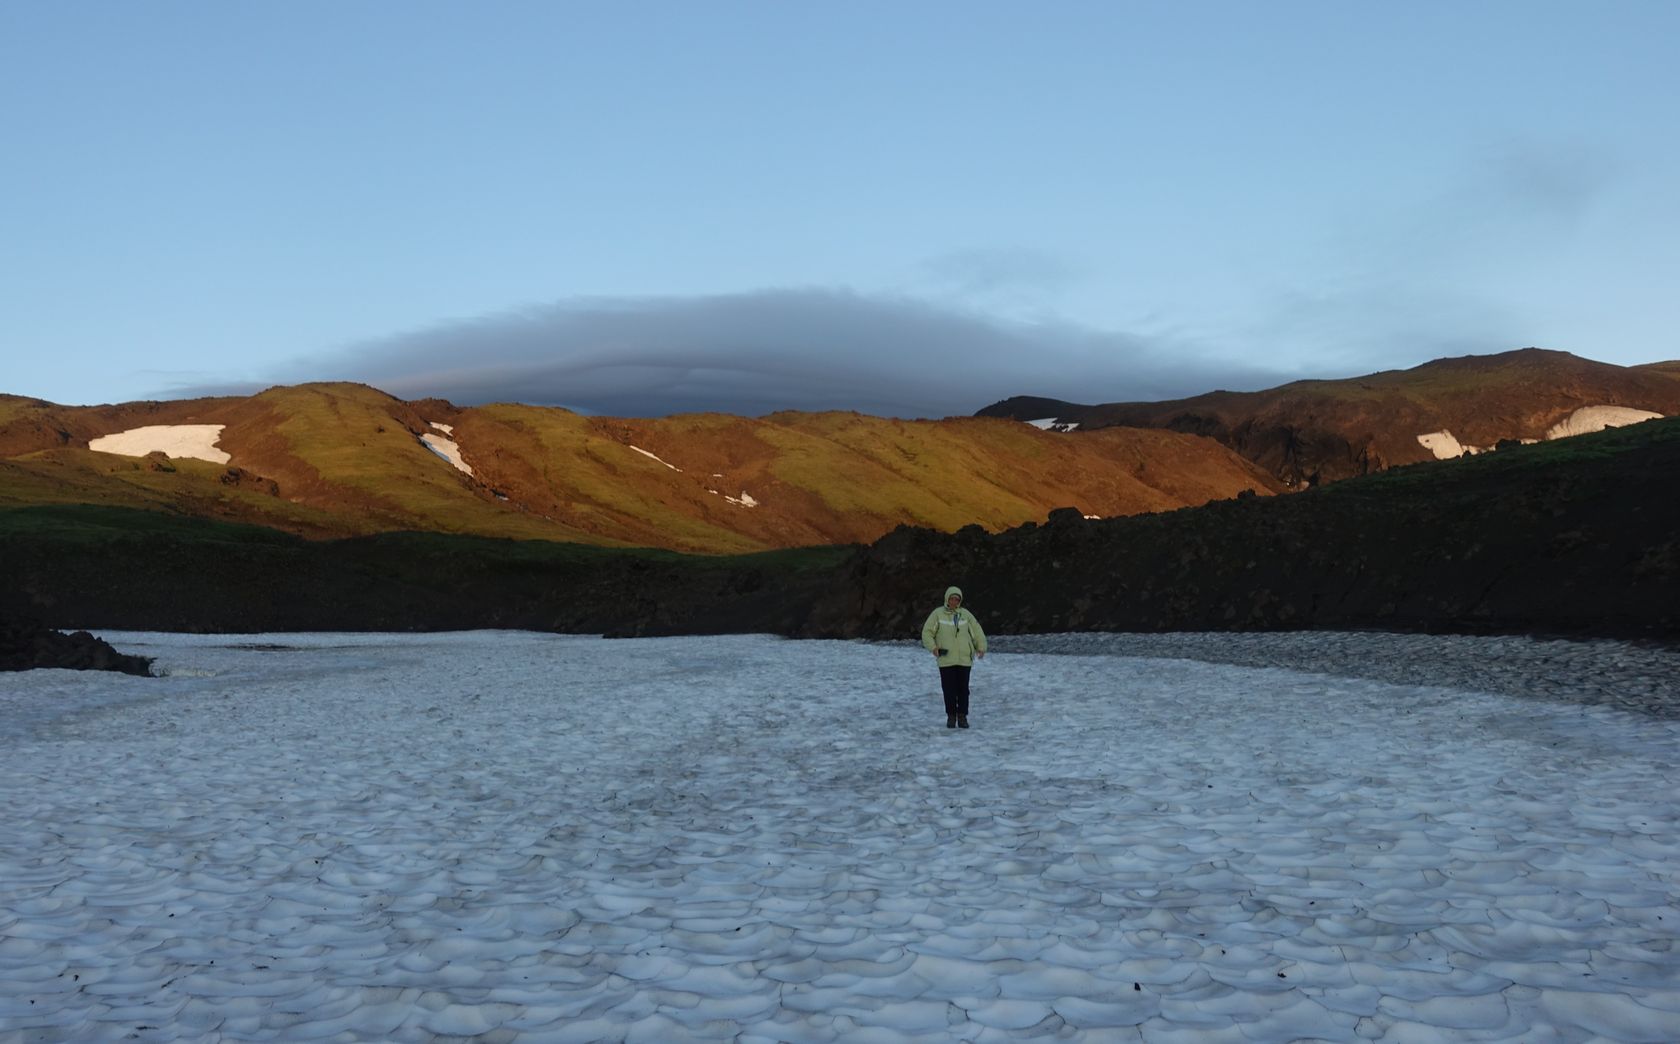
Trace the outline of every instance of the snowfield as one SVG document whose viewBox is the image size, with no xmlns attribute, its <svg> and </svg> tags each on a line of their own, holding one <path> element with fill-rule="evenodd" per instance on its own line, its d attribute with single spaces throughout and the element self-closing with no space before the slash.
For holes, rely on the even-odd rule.
<svg viewBox="0 0 1680 1044">
<path fill-rule="evenodd" d="M 420 435 L 419 439 L 424 446 L 437 456 L 451 464 L 455 468 L 469 476 L 473 476 L 473 469 L 464 462 L 459 446 L 453 439 L 453 426 L 435 422 L 429 422 L 430 427 L 444 434 L 439 435 L 428 432 Z"/>
<path fill-rule="evenodd" d="M 89 443 L 89 450 L 127 456 L 142 457 L 153 452 L 161 452 L 172 458 L 194 458 L 220 464 L 228 464 L 232 457 L 216 445 L 225 426 L 219 424 L 147 425 L 111 435 L 94 438 Z"/>
<path fill-rule="evenodd" d="M 1673 786 L 1680 721 L 1607 706 L 1272 668 L 1106 653 L 997 651 L 974 670 L 973 730 L 945 730 L 932 659 L 915 646 L 737 637 L 621 641 L 502 632 L 433 635 L 106 636 L 124 651 L 157 656 L 163 679 L 58 671 L 0 676 L 0 1040 L 189 1040 L 1290 1041 L 1669 1041 L 1680 1037 L 1680 819 Z"/>
</svg>

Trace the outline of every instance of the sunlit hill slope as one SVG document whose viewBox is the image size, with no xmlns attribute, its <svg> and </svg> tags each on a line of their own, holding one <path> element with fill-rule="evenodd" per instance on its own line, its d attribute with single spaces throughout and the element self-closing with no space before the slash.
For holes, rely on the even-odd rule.
<svg viewBox="0 0 1680 1044">
<path fill-rule="evenodd" d="M 1216 391 L 1180 400 L 1086 405 L 1023 395 L 985 407 L 978 415 L 1030 420 L 1051 419 L 1084 432 L 1116 425 L 1197 433 L 1221 441 L 1294 488 L 1381 471 L 1394 466 L 1485 452 L 1503 443 L 1540 441 L 1651 417 L 1680 414 L 1680 361 L 1628 367 L 1594 361 L 1559 351 L 1529 348 L 1495 354 L 1438 359 L 1413 368 L 1336 380 L 1303 380 L 1256 392 Z"/>
<path fill-rule="evenodd" d="M 1267 472 L 1209 438 L 1172 431 L 1111 428 L 1069 437 L 1004 419 L 893 420 L 848 413 L 782 413 L 754 419 L 713 413 L 650 419 L 588 417 L 555 408 L 509 405 L 463 408 L 438 400 L 407 402 L 355 383 L 276 387 L 254 396 L 74 407 L 0 395 L 0 509 L 50 504 L 93 504 L 256 524 L 318 539 L 409 530 L 718 553 L 872 541 L 903 522 L 951 531 L 973 523 L 997 532 L 1067 505 L 1103 518 L 1165 510 L 1282 488 Z M 204 459 L 180 455 L 197 432 Z"/>
</svg>

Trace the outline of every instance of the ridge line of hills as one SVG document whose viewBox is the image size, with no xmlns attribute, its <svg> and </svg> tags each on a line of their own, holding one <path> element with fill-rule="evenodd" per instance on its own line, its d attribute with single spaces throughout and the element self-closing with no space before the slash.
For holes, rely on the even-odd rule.
<svg viewBox="0 0 1680 1044">
<path fill-rule="evenodd" d="M 765 632 L 795 637 L 907 638 L 947 583 L 962 585 L 991 632 L 1334 629 L 1606 636 L 1680 642 L 1680 418 L 1673 417 L 1484 456 L 1449 467 L 1415 465 L 1283 497 L 1247 497 L 1139 516 L 1090 521 L 1072 508 L 995 535 L 973 525 L 952 534 L 904 525 L 870 545 L 804 548 L 740 556 L 704 556 L 431 533 L 391 533 L 316 542 L 267 528 L 115 507 L 57 505 L 0 512 L 0 615 L 33 617 L 51 626 L 224 632 L 510 628 L 617 635 Z"/>
<path fill-rule="evenodd" d="M 1622 368 L 1552 351 L 1526 349 L 1344 379 L 1299 381 L 1255 393 L 1216 392 L 1171 402 L 1083 405 L 1021 395 L 986 407 L 974 418 L 908 421 L 850 413 L 694 414 L 657 418 L 588 417 L 557 408 L 505 404 L 463 408 L 437 398 L 406 402 L 362 384 L 278 386 L 253 396 L 73 407 L 0 394 L 0 509 L 57 502 L 125 506 L 257 524 L 318 539 L 412 530 L 722 554 L 871 541 L 902 523 L 952 531 L 970 523 L 998 532 L 1070 504 L 1100 518 L 1154 512 L 1253 493 L 1269 495 L 1395 467 L 1653 416 L 1680 414 L 1680 362 Z"/>
<path fill-rule="evenodd" d="M 438 400 L 406 403 L 365 386 L 311 385 L 222 399 L 72 408 L 0 395 L 0 614 L 65 627 L 217 631 L 519 628 L 622 635 L 756 631 L 807 637 L 903 638 L 949 582 L 962 585 L 997 633 L 1073 630 L 1363 629 L 1546 633 L 1680 639 L 1680 418 L 1659 419 L 1533 444 L 1502 438 L 1498 450 L 1450 463 L 1421 460 L 1274 497 L 1283 484 L 1237 451 L 1239 424 L 1209 435 L 1117 427 L 1061 435 L 999 417 L 907 423 L 849 414 L 693 415 L 657 421 L 593 417 L 520 406 L 463 408 Z M 1502 371 L 1499 416 L 1552 425 L 1608 392 L 1578 376 L 1561 389 L 1533 375 L 1557 370 L 1559 354 L 1524 351 L 1474 363 Z M 104 453 L 89 446 L 149 426 L 168 433 L 228 460 Z M 1445 403 L 1462 399 L 1461 379 L 1435 394 L 1391 375 L 1376 402 Z M 1418 369 L 1434 384 L 1473 366 L 1447 359 Z M 1640 374 L 1680 387 L 1680 364 L 1656 364 Z M 1290 429 L 1299 434 L 1347 417 L 1324 410 Z M 1602 365 L 1566 357 L 1563 368 L 1603 377 Z M 1105 494 L 1118 509 L 1094 519 L 1088 505 Z M 718 517 L 750 520 L 761 529 L 716 527 Z M 642 533 L 689 534 L 652 548 Z M 957 488 L 930 485 L 945 474 L 963 476 Z M 810 515 L 789 510 L 806 496 Z"/>
<path fill-rule="evenodd" d="M 1302 380 L 1255 392 L 1215 391 L 1179 400 L 1082 404 L 1035 396 L 1017 396 L 986 406 L 977 415 L 1043 422 L 1060 430 L 1094 431 L 1120 426 L 1162 429 L 1204 435 L 1223 443 L 1267 470 L 1287 488 L 1297 489 L 1402 465 L 1484 451 L 1505 443 L 1544 440 L 1582 411 L 1602 410 L 1680 415 L 1680 361 L 1625 367 L 1581 358 L 1565 352 L 1528 348 L 1496 354 L 1437 359 L 1407 370 L 1391 370 L 1351 378 Z"/>
<path fill-rule="evenodd" d="M 75 503 L 171 512 L 260 525 L 317 539 L 411 530 L 708 553 L 744 553 L 785 547 L 867 542 L 906 522 L 953 530 L 972 522 L 999 531 L 1071 503 L 1100 516 L 1172 509 L 1251 491 L 1268 495 L 1283 488 L 1263 470 L 1212 440 L 1175 432 L 1122 429 L 1071 439 L 1012 422 L 982 417 L 912 422 L 850 413 L 777 413 L 759 419 L 698 413 L 653 419 L 587 417 L 561 409 L 511 404 L 461 407 L 439 400 L 405 402 L 360 384 L 318 384 L 273 388 L 251 397 L 66 408 L 13 397 L 0 399 L 0 508 Z"/>
</svg>

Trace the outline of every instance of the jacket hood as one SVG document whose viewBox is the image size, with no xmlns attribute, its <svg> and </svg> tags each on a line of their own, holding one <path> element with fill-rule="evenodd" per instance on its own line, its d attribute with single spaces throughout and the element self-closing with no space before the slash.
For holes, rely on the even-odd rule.
<svg viewBox="0 0 1680 1044">
<path fill-rule="evenodd" d="M 961 589 L 955 586 L 951 586 L 946 589 L 944 597 L 941 603 L 943 605 L 948 603 L 949 598 L 954 595 L 962 599 L 963 595 Z"/>
</svg>

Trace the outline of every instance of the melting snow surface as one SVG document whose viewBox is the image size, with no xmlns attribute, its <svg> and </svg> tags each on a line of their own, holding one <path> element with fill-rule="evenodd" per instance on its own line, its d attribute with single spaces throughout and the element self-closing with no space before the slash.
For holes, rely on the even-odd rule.
<svg viewBox="0 0 1680 1044">
<path fill-rule="evenodd" d="M 473 469 L 462 460 L 458 444 L 451 439 L 425 432 L 419 437 L 421 442 L 435 454 L 469 476 L 473 475 Z M 452 436 L 453 427 L 429 421 L 430 426 Z"/>
<path fill-rule="evenodd" d="M 661 464 L 674 471 L 680 472 L 683 470 L 666 462 L 653 453 L 630 444 L 629 448 Z"/>
<path fill-rule="evenodd" d="M 632 640 L 482 632 L 432 635 L 108 636 L 123 650 L 157 656 L 162 679 L 63 670 L 0 674 L 0 1023 L 17 1040 L 171 1039 L 562 1040 L 947 1041 L 1672 1040 L 1680 1023 L 1680 817 L 1671 787 L 1680 723 L 1603 708 L 1325 675 L 1160 659 L 995 652 L 974 670 L 973 730 L 946 731 L 930 658 L 917 646 L 725 637 Z"/>
<path fill-rule="evenodd" d="M 224 465 L 230 461 L 230 455 L 215 446 L 225 425 L 217 424 L 161 425 L 145 426 L 91 440 L 88 447 L 94 451 L 137 457 L 160 451 L 172 458 L 196 458 Z"/>
<path fill-rule="evenodd" d="M 1417 441 L 1432 452 L 1437 459 L 1452 459 L 1468 454 L 1475 454 L 1481 452 L 1480 448 L 1461 445 L 1448 429 L 1437 432 L 1417 435 Z"/>
<path fill-rule="evenodd" d="M 1548 440 L 1599 431 L 1609 427 L 1618 427 L 1659 418 L 1662 414 L 1624 407 L 1601 405 L 1581 408 L 1547 431 L 1544 437 Z"/>
<path fill-rule="evenodd" d="M 741 496 L 736 498 L 725 495 L 724 499 L 731 503 L 751 508 L 758 506 L 759 502 L 748 493 L 742 490 Z"/>
<path fill-rule="evenodd" d="M 1068 432 L 1079 429 L 1079 422 L 1062 422 L 1055 418 L 1043 418 L 1027 421 L 1026 423 L 1044 430 L 1059 432 Z"/>
<path fill-rule="evenodd" d="M 1579 409 L 1547 431 L 1543 438 L 1550 440 L 1584 434 L 1660 418 L 1662 414 L 1619 406 L 1592 406 Z M 1488 451 L 1488 447 L 1462 446 L 1449 430 L 1417 435 L 1418 442 L 1431 451 L 1437 459 L 1450 459 L 1466 454 L 1476 454 Z M 1539 440 L 1521 439 L 1525 445 Z"/>
</svg>

